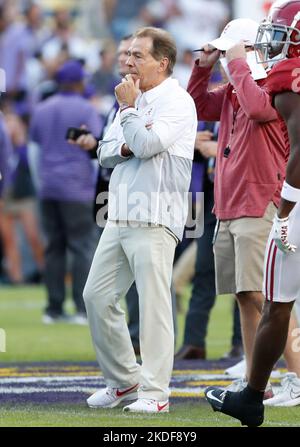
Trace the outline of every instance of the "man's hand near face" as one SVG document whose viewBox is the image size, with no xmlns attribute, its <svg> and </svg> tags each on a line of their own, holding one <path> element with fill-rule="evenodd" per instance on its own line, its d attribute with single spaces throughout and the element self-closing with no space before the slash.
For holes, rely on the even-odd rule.
<svg viewBox="0 0 300 447">
<path fill-rule="evenodd" d="M 122 82 L 115 87 L 115 95 L 121 109 L 127 107 L 135 107 L 135 102 L 140 93 L 139 85 L 140 81 L 138 78 L 135 82 L 130 74 L 128 74 L 122 80 Z"/>
</svg>

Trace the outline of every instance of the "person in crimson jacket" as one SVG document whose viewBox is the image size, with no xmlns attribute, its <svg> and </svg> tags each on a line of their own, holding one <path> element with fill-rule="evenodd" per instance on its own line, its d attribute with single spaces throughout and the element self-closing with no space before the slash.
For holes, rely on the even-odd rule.
<svg viewBox="0 0 300 447">
<path fill-rule="evenodd" d="M 271 99 L 265 87 L 267 74 L 255 61 L 253 49 L 259 24 L 249 19 L 239 19 L 231 22 L 226 26 L 220 38 L 205 46 L 200 53 L 200 57 L 195 63 L 188 87 L 188 91 L 194 99 L 199 120 L 212 121 L 220 121 L 214 195 L 215 204 L 214 211 L 218 220 L 214 241 L 217 294 L 236 294 L 241 314 L 241 320 L 244 348 L 247 365 L 247 378 L 251 367 L 253 348 L 256 330 L 260 320 L 264 298 L 262 293 L 264 258 L 265 249 L 274 216 L 280 200 L 280 196 L 289 150 L 288 135 L 282 131 L 284 124 L 271 103 Z M 213 66 L 223 55 L 227 56 L 220 60 L 231 82 L 209 92 L 207 88 Z M 285 352 L 288 368 L 292 370 L 298 362 L 291 348 L 291 340 L 289 340 Z M 291 324 L 296 327 L 294 318 Z M 245 386 L 245 381 L 240 386 Z"/>
</svg>

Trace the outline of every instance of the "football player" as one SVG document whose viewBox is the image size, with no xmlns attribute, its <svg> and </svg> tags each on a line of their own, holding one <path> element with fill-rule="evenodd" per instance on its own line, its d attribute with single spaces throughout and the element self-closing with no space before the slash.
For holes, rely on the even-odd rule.
<svg viewBox="0 0 300 447">
<path fill-rule="evenodd" d="M 243 391 L 236 393 L 210 386 L 205 393 L 207 399 L 215 411 L 219 411 L 239 419 L 243 425 L 258 426 L 262 424 L 264 419 L 263 394 L 273 367 L 283 352 L 286 342 L 291 311 L 296 300 L 300 301 L 300 234 L 299 230 L 300 220 L 300 130 L 299 124 L 300 116 L 300 1 L 281 1 L 274 2 L 267 19 L 259 28 L 256 47 L 264 57 L 264 62 L 276 59 L 276 63 L 268 77 L 267 87 L 273 99 L 273 106 L 284 119 L 285 125 L 282 132 L 287 132 L 290 140 L 290 154 L 281 196 L 281 200 L 269 238 L 265 257 L 264 280 L 264 292 L 266 299 L 262 319 L 257 331 L 252 364 L 248 385 Z M 285 386 L 289 395 L 289 407 L 300 403 L 300 379 L 291 374 L 286 379 Z"/>
</svg>

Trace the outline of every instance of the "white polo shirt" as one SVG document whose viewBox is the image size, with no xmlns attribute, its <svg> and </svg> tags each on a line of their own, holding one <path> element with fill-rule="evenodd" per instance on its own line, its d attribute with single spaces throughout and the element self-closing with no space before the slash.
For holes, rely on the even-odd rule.
<svg viewBox="0 0 300 447">
<path fill-rule="evenodd" d="M 168 227 L 181 240 L 188 211 L 188 202 L 187 197 L 191 179 L 192 164 L 197 127 L 197 118 L 194 102 L 188 93 L 180 87 L 177 80 L 168 77 L 158 86 L 140 95 L 137 99 L 135 108 L 129 108 L 122 112 L 118 112 L 113 123 L 99 144 L 100 164 L 105 167 L 114 167 L 109 186 L 109 199 L 108 214 L 109 220 L 159 224 Z M 120 157 L 120 148 L 125 142 L 134 154 L 128 158 Z"/>
</svg>

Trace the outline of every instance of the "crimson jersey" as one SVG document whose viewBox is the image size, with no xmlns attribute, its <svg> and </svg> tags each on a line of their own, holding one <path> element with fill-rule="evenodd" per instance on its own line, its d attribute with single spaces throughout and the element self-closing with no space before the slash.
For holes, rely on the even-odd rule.
<svg viewBox="0 0 300 447">
<path fill-rule="evenodd" d="M 294 58 L 281 61 L 276 64 L 269 73 L 266 82 L 266 87 L 268 92 L 272 98 L 272 103 L 274 108 L 274 100 L 276 95 L 281 93 L 288 92 L 294 92 L 300 94 L 300 58 Z M 288 132 L 285 122 L 282 118 L 280 124 L 283 133 L 287 148 L 289 154 L 290 146 Z"/>
<path fill-rule="evenodd" d="M 270 72 L 267 79 L 267 89 L 270 95 L 274 98 L 278 94 L 291 91 L 300 94 L 300 58 L 292 58 L 278 62 Z"/>
</svg>

